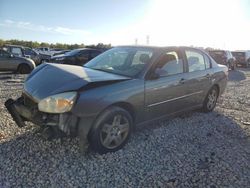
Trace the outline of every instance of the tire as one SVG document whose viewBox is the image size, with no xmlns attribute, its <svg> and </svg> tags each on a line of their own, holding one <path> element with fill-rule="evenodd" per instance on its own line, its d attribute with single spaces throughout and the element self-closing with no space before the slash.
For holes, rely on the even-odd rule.
<svg viewBox="0 0 250 188">
<path fill-rule="evenodd" d="M 217 87 L 215 86 L 213 86 L 209 91 L 203 103 L 203 106 L 202 111 L 206 113 L 209 112 L 213 111 L 214 107 L 215 108 L 219 94 L 219 91 Z"/>
<path fill-rule="evenodd" d="M 25 64 L 21 64 L 20 66 L 19 64 L 18 71 L 17 72 L 21 74 L 27 74 L 31 72 L 31 70 L 30 66 L 29 66 Z"/>
<path fill-rule="evenodd" d="M 89 140 L 90 142 L 90 146 L 92 149 L 100 154 L 104 154 L 110 152 L 114 152 L 122 148 L 127 142 L 130 136 L 132 131 L 133 121 L 131 116 L 129 112 L 128 112 L 122 108 L 114 106 L 107 109 L 97 118 L 93 127 L 94 127 L 91 131 Z"/>
</svg>

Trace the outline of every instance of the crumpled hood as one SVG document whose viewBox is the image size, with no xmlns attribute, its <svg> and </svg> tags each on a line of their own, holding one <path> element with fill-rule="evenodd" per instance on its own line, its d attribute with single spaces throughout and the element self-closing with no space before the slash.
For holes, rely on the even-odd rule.
<svg viewBox="0 0 250 188">
<path fill-rule="evenodd" d="M 52 95 L 59 93 L 70 91 L 75 91 L 85 86 L 90 83 L 95 82 L 99 82 L 97 83 L 108 81 L 126 80 L 130 79 L 129 77 L 121 76 L 113 74 L 100 71 L 78 66 L 55 64 L 46 63 L 39 66 L 29 75 L 24 85 L 24 89 L 27 94 L 31 96 L 38 101 Z"/>
</svg>

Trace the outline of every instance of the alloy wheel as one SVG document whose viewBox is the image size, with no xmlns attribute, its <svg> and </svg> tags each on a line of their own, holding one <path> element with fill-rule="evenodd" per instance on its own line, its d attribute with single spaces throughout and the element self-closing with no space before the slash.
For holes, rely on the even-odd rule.
<svg viewBox="0 0 250 188">
<path fill-rule="evenodd" d="M 129 120 L 124 116 L 120 114 L 119 114 L 117 115 L 116 115 L 108 121 L 104 123 L 100 132 L 100 139 L 103 146 L 109 149 L 113 149 L 121 145 L 126 139 L 128 135 L 130 127 L 129 124 Z"/>
<path fill-rule="evenodd" d="M 216 89 L 212 89 L 208 95 L 208 98 L 207 107 L 210 111 L 211 110 L 215 107 L 217 100 L 218 94 Z"/>
</svg>

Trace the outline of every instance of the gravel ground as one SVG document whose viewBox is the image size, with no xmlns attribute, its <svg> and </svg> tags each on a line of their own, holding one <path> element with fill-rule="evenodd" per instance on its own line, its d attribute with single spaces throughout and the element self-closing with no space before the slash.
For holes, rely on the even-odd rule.
<svg viewBox="0 0 250 188">
<path fill-rule="evenodd" d="M 240 69 L 230 72 L 228 86 L 224 95 L 220 98 L 219 103 L 214 112 L 207 114 L 196 112 L 188 113 L 179 117 L 153 125 L 149 125 L 136 131 L 125 148 L 115 153 L 101 155 L 93 153 L 83 157 L 79 152 L 77 139 L 66 138 L 49 141 L 43 140 L 37 133 L 37 126 L 30 125 L 21 129 L 17 127 L 5 109 L 3 104 L 7 98 L 20 96 L 24 76 L 0 74 L 0 187 L 212 187 L 250 187 L 250 87 L 250 70 Z"/>
</svg>

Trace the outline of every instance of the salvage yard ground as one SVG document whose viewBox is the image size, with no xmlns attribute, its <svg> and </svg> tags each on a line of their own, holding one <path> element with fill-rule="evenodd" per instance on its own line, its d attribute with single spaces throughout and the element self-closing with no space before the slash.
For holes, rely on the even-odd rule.
<svg viewBox="0 0 250 188">
<path fill-rule="evenodd" d="M 0 73 L 0 187 L 120 187 L 224 187 L 250 187 L 250 69 L 240 69 L 230 72 L 228 85 L 226 91 L 220 99 L 214 112 L 207 114 L 196 112 L 189 113 L 170 120 L 149 125 L 136 131 L 126 146 L 120 151 L 103 155 L 93 153 L 83 156 L 79 153 L 78 140 L 70 138 L 58 139 L 51 141 L 44 140 L 37 132 L 38 127 L 30 125 L 21 129 L 17 127 L 4 107 L 4 103 L 9 97 L 17 98 L 21 93 L 24 76 L 5 73 Z"/>
</svg>

